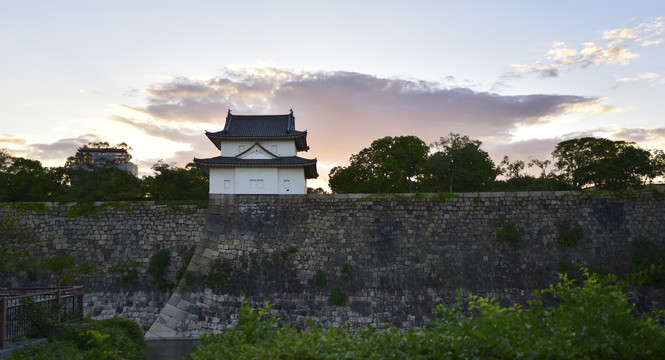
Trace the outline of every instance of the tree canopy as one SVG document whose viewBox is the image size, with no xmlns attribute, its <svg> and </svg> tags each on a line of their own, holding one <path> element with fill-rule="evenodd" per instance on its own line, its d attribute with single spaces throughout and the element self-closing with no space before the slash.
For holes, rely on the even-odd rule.
<svg viewBox="0 0 665 360">
<path fill-rule="evenodd" d="M 481 149 L 482 142 L 478 140 L 472 140 L 467 136 L 454 133 L 450 133 L 447 137 L 442 137 L 430 146 L 438 150 L 428 158 L 428 166 L 430 178 L 428 182 L 428 191 L 476 191 L 485 189 L 491 185 L 495 179 L 498 172 L 488 153 Z"/>
<path fill-rule="evenodd" d="M 118 163 L 131 159 L 130 151 L 131 147 L 124 143 L 112 146 L 105 142 L 89 144 L 79 149 L 76 154 L 68 158 L 64 166 L 49 168 L 43 167 L 40 161 L 11 156 L 7 151 L 0 150 L 0 202 L 60 201 L 75 202 L 142 200 L 205 200 L 208 196 L 208 176 L 193 163 L 187 164 L 185 168 L 179 168 L 172 164 L 166 164 L 160 161 L 153 166 L 154 175 L 140 178 L 118 167 Z M 93 161 L 91 153 L 85 149 L 119 149 L 124 150 L 121 157 L 102 157 Z"/>
<path fill-rule="evenodd" d="M 622 189 L 639 186 L 647 179 L 662 175 L 657 169 L 658 152 L 653 158 L 657 160 L 652 162 L 652 154 L 648 151 L 637 147 L 634 143 L 622 141 L 615 141 L 603 138 L 586 137 L 559 142 L 552 154 L 555 159 L 555 166 L 561 171 L 564 178 L 574 186 L 579 188 L 591 185 L 598 189 Z"/>
<path fill-rule="evenodd" d="M 428 147 L 422 140 L 414 136 L 405 136 L 393 137 L 389 136 L 373 141 L 369 147 L 352 156 L 348 167 L 335 167 L 331 170 L 329 184 L 332 191 L 336 193 L 361 192 L 404 192 L 411 191 L 413 180 L 423 176 L 427 159 Z"/>
</svg>

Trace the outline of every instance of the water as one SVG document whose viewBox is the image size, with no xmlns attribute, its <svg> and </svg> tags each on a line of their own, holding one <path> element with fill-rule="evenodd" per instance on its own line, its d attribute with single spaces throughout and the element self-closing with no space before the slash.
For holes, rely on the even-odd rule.
<svg viewBox="0 0 665 360">
<path fill-rule="evenodd" d="M 146 341 L 146 348 L 145 352 L 147 360 L 176 360 L 184 357 L 192 353 L 194 348 L 200 344 L 200 339 L 175 339 L 171 340 L 150 340 Z"/>
</svg>

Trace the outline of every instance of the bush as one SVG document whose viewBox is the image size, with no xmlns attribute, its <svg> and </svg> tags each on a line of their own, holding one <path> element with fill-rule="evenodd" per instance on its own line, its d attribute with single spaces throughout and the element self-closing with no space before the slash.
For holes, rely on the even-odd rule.
<svg viewBox="0 0 665 360">
<path fill-rule="evenodd" d="M 37 258 L 33 257 L 28 257 L 21 260 L 14 264 L 14 268 L 19 271 L 24 271 L 29 281 L 35 281 L 37 277 L 37 272 L 41 267 L 41 263 Z"/>
<path fill-rule="evenodd" d="M 121 280 L 123 284 L 130 285 L 136 285 L 138 281 L 139 269 L 144 267 L 142 263 L 136 260 L 124 259 L 109 269 L 110 272 L 117 273 L 121 274 Z"/>
<path fill-rule="evenodd" d="M 205 276 L 204 282 L 206 286 L 211 287 L 221 287 L 229 283 L 232 279 L 233 271 L 231 265 L 219 259 L 215 259 L 212 263 L 209 272 Z"/>
<path fill-rule="evenodd" d="M 496 236 L 501 241 L 512 243 L 518 243 L 520 240 L 520 236 L 519 232 L 515 223 L 503 220 L 501 222 L 501 227 Z"/>
<path fill-rule="evenodd" d="M 391 328 L 376 332 L 371 326 L 354 334 L 342 327 L 322 329 L 309 322 L 305 331 L 293 329 L 287 324 L 279 328 L 279 319 L 270 317 L 270 308 L 254 311 L 245 305 L 241 308 L 238 327 L 216 335 L 204 336 L 200 345 L 189 358 L 193 360 L 216 359 L 261 359 L 265 358 L 300 359 L 518 359 L 661 359 L 665 353 L 665 329 L 658 324 L 658 318 L 649 315 L 635 316 L 628 300 L 624 285 L 611 275 L 602 277 L 582 269 L 581 287 L 565 276 L 545 290 L 537 291 L 526 306 L 502 306 L 497 300 L 481 297 L 472 297 L 466 305 L 460 304 L 450 307 L 438 306 L 426 328 L 402 330 Z M 558 299 L 553 306 L 544 306 L 545 297 Z"/>
<path fill-rule="evenodd" d="M 638 285 L 647 284 L 655 286 L 659 288 L 665 288 L 665 249 L 660 248 L 652 241 L 644 237 L 640 237 L 633 242 L 633 259 L 631 269 L 629 276 L 633 279 L 637 280 Z"/>
<path fill-rule="evenodd" d="M 329 302 L 331 305 L 342 306 L 346 304 L 348 296 L 347 293 L 342 290 L 338 287 L 335 287 L 335 288 L 332 292 L 329 297 Z"/>
<path fill-rule="evenodd" d="M 142 331 L 135 321 L 118 317 L 114 317 L 103 320 L 95 320 L 87 319 L 81 324 L 76 323 L 56 325 L 51 333 L 51 342 L 14 351 L 9 358 L 14 360 L 41 359 L 68 359 L 135 360 L 145 360 L 144 350 L 145 342 Z"/>
<path fill-rule="evenodd" d="M 581 239 L 583 235 L 581 226 L 577 223 L 573 224 L 571 220 L 567 217 L 559 224 L 559 241 L 562 245 L 567 246 L 576 246 Z"/>
<path fill-rule="evenodd" d="M 322 270 L 318 270 L 315 275 L 315 281 L 318 286 L 321 287 L 325 286 L 327 283 L 327 277 L 324 271 Z"/>
<path fill-rule="evenodd" d="M 174 284 L 165 278 L 165 274 L 166 270 L 170 264 L 171 253 L 169 249 L 163 248 L 151 256 L 149 260 L 148 273 L 153 277 L 153 282 L 161 291 L 165 291 L 173 288 Z"/>
<path fill-rule="evenodd" d="M 186 283 L 189 287 L 193 282 L 193 274 L 186 270 L 194 254 L 196 247 L 192 246 L 185 254 L 183 257 L 183 262 L 181 266 L 176 273 L 176 282 L 175 280 L 176 285 L 179 284 L 182 278 L 185 277 Z"/>
</svg>

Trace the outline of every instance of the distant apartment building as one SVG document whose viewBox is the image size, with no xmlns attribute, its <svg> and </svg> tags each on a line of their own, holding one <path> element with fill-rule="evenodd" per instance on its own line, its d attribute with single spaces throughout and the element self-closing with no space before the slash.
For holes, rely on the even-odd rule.
<svg viewBox="0 0 665 360">
<path fill-rule="evenodd" d="M 138 166 L 130 161 L 131 156 L 126 149 L 120 148 L 91 147 L 85 146 L 78 149 L 78 154 L 82 155 L 90 165 L 103 165 L 111 163 L 118 168 L 126 171 L 138 177 Z"/>
</svg>

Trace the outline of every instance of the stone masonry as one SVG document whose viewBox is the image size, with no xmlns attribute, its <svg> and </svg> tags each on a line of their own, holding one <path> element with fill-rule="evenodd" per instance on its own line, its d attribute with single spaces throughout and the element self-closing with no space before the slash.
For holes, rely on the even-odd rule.
<svg viewBox="0 0 665 360">
<path fill-rule="evenodd" d="M 274 315 L 301 328 L 309 319 L 324 327 L 348 324 L 352 330 L 368 325 L 379 326 L 390 325 L 402 328 L 423 326 L 437 303 L 452 304 L 461 296 L 472 294 L 493 297 L 505 303 L 524 301 L 535 289 L 545 287 L 557 279 L 557 270 L 574 262 L 596 269 L 625 270 L 630 262 L 633 241 L 641 235 L 665 247 L 665 198 L 653 192 L 635 193 L 621 196 L 572 192 L 526 192 L 522 193 L 471 193 L 449 198 L 437 195 L 421 197 L 346 195 L 301 195 L 279 196 L 242 195 L 211 195 L 203 231 L 188 269 L 195 277 L 190 285 L 181 282 L 145 336 L 149 338 L 193 337 L 235 326 L 238 320 L 238 311 L 243 302 L 255 308 L 269 301 Z M 564 246 L 559 241 L 559 226 L 565 218 L 582 227 L 583 237 L 576 246 Z M 497 240 L 497 232 L 507 223 L 515 223 L 520 236 L 518 244 Z M 347 295 L 347 301 L 337 306 L 334 297 Z"/>
</svg>

